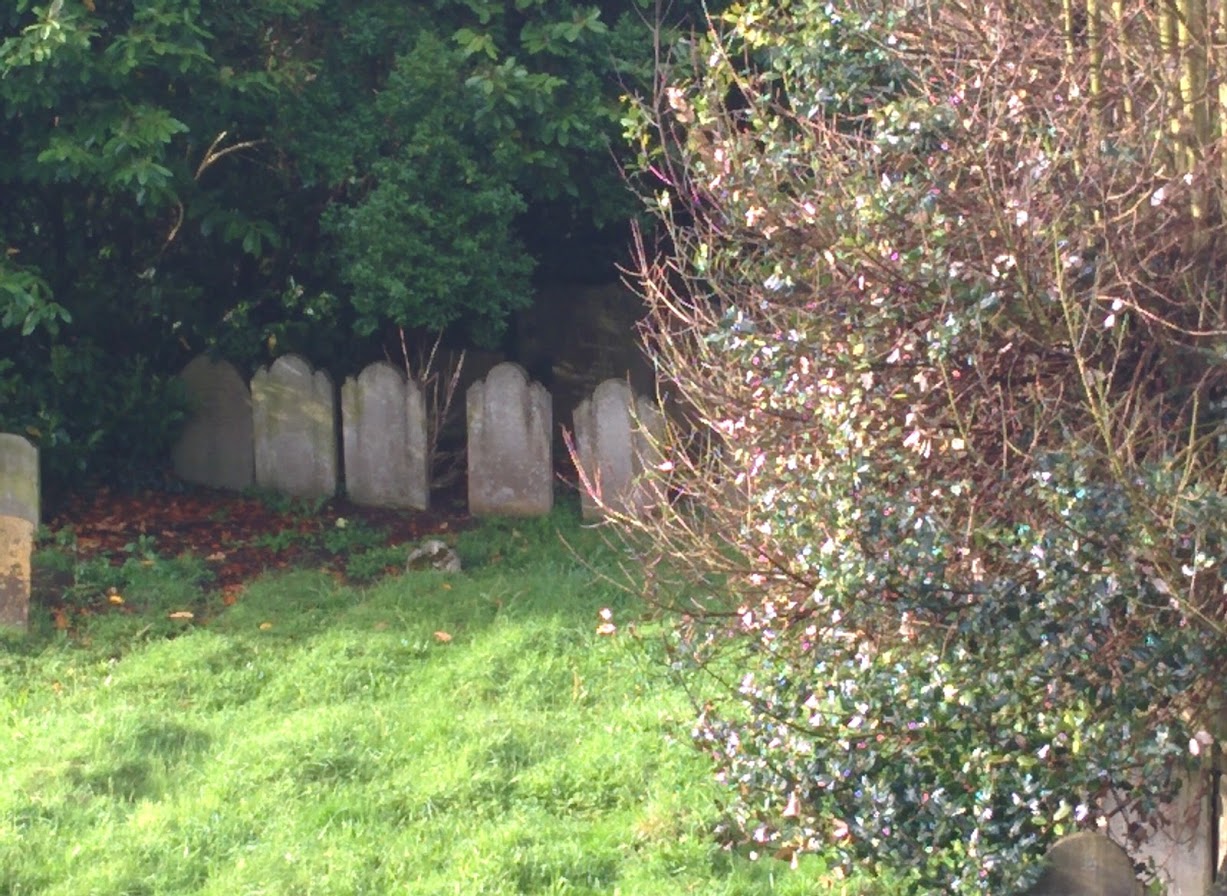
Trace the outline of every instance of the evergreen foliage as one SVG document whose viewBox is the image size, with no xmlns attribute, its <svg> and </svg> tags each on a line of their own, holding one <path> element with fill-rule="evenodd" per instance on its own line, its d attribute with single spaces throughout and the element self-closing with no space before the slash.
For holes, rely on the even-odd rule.
<svg viewBox="0 0 1227 896">
<path fill-rule="evenodd" d="M 749 2 L 734 6 L 671 72 L 655 102 L 630 116 L 648 202 L 668 228 L 668 244 L 642 247 L 638 273 L 653 314 L 645 335 L 685 423 L 663 443 L 658 488 L 675 499 L 659 516 L 623 522 L 648 534 L 651 593 L 678 609 L 674 659 L 682 671 L 705 670 L 728 681 L 730 698 L 706 705 L 695 733 L 730 787 L 742 836 L 759 851 L 839 853 L 849 867 L 878 867 L 911 876 L 913 892 L 1003 894 L 1025 888 L 1054 839 L 1127 810 L 1130 840 L 1144 839 L 1183 776 L 1196 771 L 1222 728 L 1227 562 L 1221 334 L 1227 331 L 1221 264 L 1224 184 L 1214 142 L 1188 156 L 1197 131 L 1172 128 L 1202 96 L 1171 90 L 1157 56 L 1198 57 L 1196 32 L 1178 47 L 1148 3 L 1124 3 L 1080 37 L 1055 5 L 1028 1 L 968 10 L 956 3 Z"/>
<path fill-rule="evenodd" d="M 0 11 L 0 192 L 0 358 L 0 389 L 13 398 L 0 409 L 0 427 L 30 434 L 45 449 L 52 480 L 125 466 L 149 470 L 165 452 L 164 379 L 194 353 L 211 348 L 251 367 L 293 349 L 343 375 L 371 358 L 394 328 L 450 330 L 457 341 L 496 342 L 511 312 L 529 303 L 535 266 L 554 276 L 579 273 L 567 260 L 602 253 L 612 274 L 625 220 L 635 210 L 615 160 L 620 98 L 651 72 L 651 11 L 636 4 L 588 4 L 571 0 L 396 2 L 389 0 L 259 0 L 255 2 L 15 0 Z M 91 379 L 141 381 L 143 386 L 116 403 L 98 393 L 61 388 L 52 354 L 66 350 Z M 135 455 L 116 456 L 111 430 L 134 431 Z M 99 402 L 110 420 L 100 426 L 80 405 Z"/>
</svg>

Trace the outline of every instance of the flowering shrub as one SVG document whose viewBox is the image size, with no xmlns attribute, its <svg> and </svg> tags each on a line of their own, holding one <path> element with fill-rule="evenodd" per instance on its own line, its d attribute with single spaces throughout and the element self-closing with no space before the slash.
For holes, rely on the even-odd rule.
<svg viewBox="0 0 1227 896">
<path fill-rule="evenodd" d="M 734 698 L 705 707 L 695 732 L 737 797 L 736 818 L 743 837 L 783 856 L 814 849 L 904 874 L 929 892 L 1006 893 L 1027 886 L 1055 838 L 1127 810 L 1133 839 L 1146 837 L 1160 804 L 1214 741 L 1227 653 L 1223 621 L 1227 526 L 1222 336 L 1227 334 L 1227 292 L 1214 250 L 1221 239 L 1221 168 L 1170 123 L 1190 114 L 1138 47 L 1158 48 L 1163 27 L 1147 4 L 1125 3 L 1087 34 L 1045 4 L 1028 1 L 965 18 L 954 4 L 749 3 L 718 19 L 654 102 L 628 119 L 643 156 L 642 184 L 669 237 L 659 254 L 640 244 L 639 275 L 651 312 L 644 337 L 685 421 L 663 441 L 658 487 L 676 499 L 657 516 L 622 521 L 652 535 L 651 592 L 679 610 L 674 653 L 679 668 L 732 676 Z M 1101 76 L 1110 70 L 1128 86 L 1108 95 Z"/>
</svg>

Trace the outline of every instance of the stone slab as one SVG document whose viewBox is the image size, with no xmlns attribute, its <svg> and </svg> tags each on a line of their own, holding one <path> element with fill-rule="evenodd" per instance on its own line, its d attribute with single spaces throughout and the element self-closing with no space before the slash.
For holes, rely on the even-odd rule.
<svg viewBox="0 0 1227 896">
<path fill-rule="evenodd" d="M 316 371 L 301 357 L 291 354 L 280 357 L 269 367 L 258 370 L 251 381 L 256 485 L 290 496 L 308 498 L 330 498 L 335 495 L 338 481 L 337 425 L 335 392 L 331 378 L 323 371 Z"/>
<path fill-rule="evenodd" d="M 1212 849 L 1212 800 L 1213 776 L 1208 766 L 1188 774 L 1174 800 L 1161 806 L 1161 815 L 1165 822 L 1156 829 L 1147 831 L 1147 837 L 1134 851 L 1137 861 L 1153 863 L 1157 879 L 1164 888 L 1165 896 L 1203 896 L 1209 891 L 1215 870 L 1216 858 Z M 1123 840 L 1128 835 L 1129 813 L 1109 812 L 1108 834 Z"/>
<path fill-rule="evenodd" d="M 403 372 L 385 361 L 367 366 L 356 378 L 347 378 L 341 389 L 343 443 L 346 489 L 349 499 L 362 505 L 425 510 L 429 504 L 429 482 L 426 410 L 421 386 L 407 378 Z"/>
<path fill-rule="evenodd" d="M 0 433 L 0 516 L 9 516 L 29 521 L 36 529 L 40 522 L 40 480 L 39 457 L 37 449 L 24 437 L 9 433 Z"/>
<path fill-rule="evenodd" d="M 638 515 L 647 511 L 654 502 L 654 493 L 642 476 L 656 456 L 658 443 L 663 434 L 663 415 L 651 401 L 642 396 L 636 396 L 627 381 L 610 379 L 598 385 L 590 398 L 580 403 L 573 415 L 577 461 L 580 471 L 582 513 L 585 519 L 597 519 L 612 514 Z"/>
<path fill-rule="evenodd" d="M 249 388 L 232 364 L 223 360 L 214 360 L 202 355 L 191 361 L 179 374 L 194 405 L 194 411 L 172 452 L 172 462 L 176 475 L 185 481 L 212 487 L 240 491 L 255 483 L 252 402 Z"/>
<path fill-rule="evenodd" d="M 27 627 L 30 600 L 31 564 L 35 527 L 32 521 L 20 517 L 0 515 L 0 626 L 12 626 L 23 630 Z"/>
<path fill-rule="evenodd" d="M 484 380 L 471 385 L 466 395 L 469 511 L 474 515 L 535 516 L 549 514 L 553 503 L 552 430 L 552 397 L 540 383 L 531 382 L 524 368 L 512 363 L 503 363 L 494 367 Z"/>
<path fill-rule="evenodd" d="M 1048 852 L 1046 869 L 1038 882 L 1027 892 L 1027 896 L 1143 896 L 1143 888 L 1135 873 L 1132 860 L 1122 848 L 1104 835 L 1092 832 L 1080 832 L 1062 838 Z"/>
</svg>

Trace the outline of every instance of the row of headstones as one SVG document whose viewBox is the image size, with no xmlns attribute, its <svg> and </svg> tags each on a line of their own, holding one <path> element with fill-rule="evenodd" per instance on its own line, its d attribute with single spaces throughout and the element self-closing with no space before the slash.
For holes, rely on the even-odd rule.
<svg viewBox="0 0 1227 896">
<path fill-rule="evenodd" d="M 200 356 L 187 365 L 181 375 L 196 409 L 172 455 L 175 473 L 186 482 L 237 490 L 253 486 L 299 497 L 333 497 L 339 486 L 339 461 L 343 458 L 346 493 L 353 502 L 371 506 L 424 509 L 429 505 L 428 420 L 421 386 L 389 363 L 378 361 L 344 382 L 340 390 L 340 437 L 338 441 L 335 391 L 330 377 L 297 355 L 286 355 L 254 374 L 249 389 L 232 364 Z M 467 390 L 466 404 L 469 511 L 475 515 L 541 515 L 549 512 L 553 504 L 552 397 L 518 365 L 503 362 Z M 573 419 L 585 518 L 600 516 L 605 508 L 621 511 L 643 510 L 650 497 L 638 477 L 664 422 L 659 409 L 620 380 L 606 380 L 576 408 Z"/>
</svg>

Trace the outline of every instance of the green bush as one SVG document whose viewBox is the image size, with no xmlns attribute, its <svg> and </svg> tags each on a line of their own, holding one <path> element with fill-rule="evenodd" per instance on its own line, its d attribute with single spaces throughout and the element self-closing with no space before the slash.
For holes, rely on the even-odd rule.
<svg viewBox="0 0 1227 896">
<path fill-rule="evenodd" d="M 1206 198 L 1222 195 L 1218 170 L 1190 164 L 1168 124 L 1181 114 L 1159 75 L 1138 70 L 1131 97 L 1101 92 L 1103 71 L 1135 68 L 1136 48 L 1160 37 L 1143 29 L 1094 34 L 1096 53 L 1079 54 L 1044 4 L 1020 3 L 968 22 L 955 5 L 799 2 L 737 5 L 693 51 L 693 68 L 675 67 L 655 105 L 636 110 L 627 121 L 644 154 L 641 176 L 670 239 L 659 257 L 642 244 L 639 271 L 651 313 L 645 336 L 685 426 L 664 439 L 660 488 L 678 499 L 653 518 L 623 521 L 645 537 L 651 594 L 686 609 L 676 625 L 674 659 L 683 674 L 705 670 L 731 683 L 731 698 L 706 705 L 695 732 L 731 789 L 736 827 L 758 850 L 837 852 L 846 864 L 895 870 L 924 892 L 1005 894 L 1028 885 L 1047 846 L 1068 831 L 1095 827 L 1113 800 L 1137 819 L 1129 838 L 1144 839 L 1158 807 L 1211 744 L 1226 660 L 1222 593 L 1227 570 L 1222 413 L 1225 375 L 1213 334 L 1227 326 L 1227 300 L 1213 250 L 1224 234 Z"/>
<path fill-rule="evenodd" d="M 90 480 L 104 478 L 131 483 L 155 481 L 165 468 L 172 445 L 188 413 L 188 399 L 179 380 L 157 372 L 143 355 L 116 355 L 87 340 L 50 346 L 38 367 L 0 367 L 0 430 L 26 435 L 39 449 L 44 490 L 54 493 L 75 488 Z"/>
</svg>

